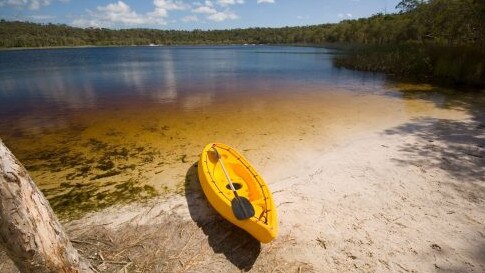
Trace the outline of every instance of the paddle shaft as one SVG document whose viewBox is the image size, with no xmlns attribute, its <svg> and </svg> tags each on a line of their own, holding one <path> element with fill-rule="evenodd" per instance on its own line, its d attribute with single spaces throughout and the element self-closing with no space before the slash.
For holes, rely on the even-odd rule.
<svg viewBox="0 0 485 273">
<path fill-rule="evenodd" d="M 218 158 L 219 161 L 220 159 L 221 166 L 226 177 L 229 183 L 231 190 L 234 192 L 235 196 L 238 196 L 236 189 L 235 189 L 228 173 L 224 165 L 224 162 L 222 158 L 215 147 L 216 146 L 211 147 L 215 150 Z"/>
<path fill-rule="evenodd" d="M 224 173 L 229 183 L 229 185 L 235 197 L 231 202 L 231 205 L 234 216 L 239 220 L 245 220 L 250 218 L 254 216 L 255 212 L 254 208 L 248 199 L 242 196 L 239 196 L 225 167 L 224 162 L 221 156 L 216 149 L 215 145 L 212 146 L 216 154 L 217 158 L 220 163 Z"/>
</svg>

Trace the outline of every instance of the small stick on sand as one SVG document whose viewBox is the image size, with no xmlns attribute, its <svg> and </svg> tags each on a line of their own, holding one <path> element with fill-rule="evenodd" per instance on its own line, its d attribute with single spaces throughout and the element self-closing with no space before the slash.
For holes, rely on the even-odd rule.
<svg viewBox="0 0 485 273">
<path fill-rule="evenodd" d="M 318 237 L 317 237 L 316 241 L 318 242 L 320 246 L 321 246 L 325 249 L 327 249 L 326 246 L 326 244 L 324 240 Z"/>
<path fill-rule="evenodd" d="M 124 267 L 117 272 L 122 273 L 124 273 L 122 272 L 126 273 L 128 272 L 127 268 L 134 262 L 128 262 L 127 264 L 123 266 Z"/>
<path fill-rule="evenodd" d="M 281 205 L 294 203 L 295 202 L 291 202 L 287 201 L 289 202 L 284 202 L 279 204 L 279 205 L 276 206 L 278 207 L 282 206 Z"/>
<path fill-rule="evenodd" d="M 87 244 L 91 245 L 98 246 L 98 244 L 85 241 L 81 240 L 79 240 L 71 239 L 70 241 L 74 243 Z"/>
<path fill-rule="evenodd" d="M 131 262 L 116 261 L 106 260 L 101 261 L 104 263 L 114 264 L 125 265 Z M 98 260 L 100 259 L 89 257 L 87 259 L 94 260 Z"/>
</svg>

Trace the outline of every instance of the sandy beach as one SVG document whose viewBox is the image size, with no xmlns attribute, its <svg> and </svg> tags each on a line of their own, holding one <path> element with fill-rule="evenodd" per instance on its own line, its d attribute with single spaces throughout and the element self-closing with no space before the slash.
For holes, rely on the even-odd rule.
<svg viewBox="0 0 485 273">
<path fill-rule="evenodd" d="M 193 272 L 402 272 L 485 272 L 485 181 L 483 104 L 464 100 L 450 104 L 425 99 L 411 95 L 404 100 L 382 95 L 356 95 L 340 92 L 326 95 L 333 99 L 322 108 L 322 98 L 308 104 L 308 114 L 291 115 L 291 106 L 286 106 L 295 127 L 282 127 L 277 124 L 267 130 L 274 132 L 265 138 L 263 127 L 253 127 L 262 135 L 256 143 L 244 138 L 231 145 L 240 149 L 262 174 L 272 190 L 278 209 L 280 233 L 275 241 L 263 245 L 221 218 L 208 204 L 200 188 L 196 171 L 197 151 L 191 152 L 185 162 L 179 162 L 169 175 L 179 188 L 177 192 L 139 202 L 115 206 L 88 214 L 79 219 L 63 221 L 73 243 L 100 272 Z M 2 272 L 16 272 L 2 253 L 0 268 Z M 290 131 L 285 138 L 277 132 Z M 151 181 L 161 179 L 154 174 Z M 283 101 L 278 107 L 286 107 Z"/>
</svg>

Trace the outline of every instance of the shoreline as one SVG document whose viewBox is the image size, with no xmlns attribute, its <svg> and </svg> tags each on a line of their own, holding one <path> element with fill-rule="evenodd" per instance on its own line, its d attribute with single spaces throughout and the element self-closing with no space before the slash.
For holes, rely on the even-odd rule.
<svg viewBox="0 0 485 273">
<path fill-rule="evenodd" d="M 59 49 L 69 49 L 74 48 L 72 49 L 81 48 L 86 48 L 105 47 L 118 47 L 116 46 L 100 46 L 90 45 L 86 45 L 84 46 L 59 46 L 39 47 L 0 47 L 0 51 L 12 51 L 31 50 L 40 50 Z"/>
<path fill-rule="evenodd" d="M 335 50 L 342 50 L 346 48 L 351 48 L 352 44 L 336 43 L 310 44 L 304 44 L 306 43 L 298 44 L 286 44 L 282 43 L 274 44 L 266 44 L 262 43 L 258 44 L 236 43 L 220 43 L 206 44 L 202 43 L 198 44 L 192 43 L 188 43 L 186 44 L 156 44 L 152 45 L 148 44 L 142 45 L 128 45 L 130 44 L 122 45 L 85 45 L 59 46 L 37 47 L 0 47 L 0 51 L 30 50 L 43 49 L 53 49 L 86 48 L 107 48 L 114 47 L 112 48 L 121 47 L 179 47 L 188 46 L 186 47 L 195 46 L 208 46 L 206 47 L 215 46 L 213 47 L 222 46 L 245 46 L 249 47 L 258 46 L 273 46 L 278 47 L 282 46 L 295 47 L 325 48 Z"/>
<path fill-rule="evenodd" d="M 282 44 L 228 44 L 222 43 L 224 44 L 158 44 L 152 45 L 148 44 L 144 45 L 97 45 L 61 46 L 36 47 L 0 47 L 0 51 L 35 50 L 63 49 L 76 49 L 81 48 L 79 49 L 88 48 L 113 48 L 136 47 L 151 47 L 155 48 L 160 47 L 189 47 L 194 46 L 192 47 L 202 46 L 200 47 L 209 46 L 215 46 L 213 47 L 222 46 L 246 46 L 250 47 L 255 46 L 277 46 L 310 47 L 324 47 L 326 46 L 308 45 Z"/>
<path fill-rule="evenodd" d="M 365 71 L 389 74 L 401 79 L 414 79 L 412 80 L 428 83 L 437 83 L 446 86 L 455 86 L 470 87 L 481 91 L 485 86 L 485 75 L 482 71 L 484 55 L 479 45 L 465 45 L 457 46 L 405 44 L 407 43 L 396 43 L 398 44 L 376 45 L 363 45 L 346 51 L 346 54 L 334 58 L 333 63 L 338 67 L 360 71 Z M 458 58 L 461 63 L 455 63 Z"/>
<path fill-rule="evenodd" d="M 272 168 L 279 168 L 293 150 L 305 151 L 314 149 L 320 151 L 360 130 L 386 124 L 406 117 L 408 113 L 395 110 L 409 108 L 396 98 L 373 95 L 362 95 L 356 98 L 354 92 L 330 88 L 324 92 L 317 88 L 294 92 L 292 88 L 280 89 L 277 98 L 270 94 L 237 98 L 220 96 L 217 102 L 207 101 L 212 105 L 209 112 L 189 111 L 183 113 L 177 108 L 161 111 L 156 104 L 139 106 L 131 101 L 115 106 L 125 110 L 115 112 L 109 107 L 68 118 L 71 126 L 67 128 L 61 124 L 58 129 L 30 134 L 13 125 L 10 133 L 4 138 L 5 142 L 25 165 L 60 217 L 101 209 L 113 204 L 153 197 L 155 191 L 162 195 L 183 191 L 183 177 L 191 164 L 198 160 L 199 152 L 207 142 L 216 141 L 231 144 L 246 155 L 252 157 L 257 169 Z M 185 107 L 192 108 L 194 102 L 192 98 L 183 103 Z M 213 134 L 199 134 L 217 127 Z M 225 113 L 223 118 L 214 119 L 221 113 Z M 62 164 L 67 158 L 71 164 Z M 289 153 L 279 153 L 286 148 Z M 56 139 L 64 139 L 61 145 Z M 397 114 L 396 118 L 390 118 L 393 113 Z M 196 97 L 197 104 L 201 101 Z M 373 119 L 372 123 L 365 122 Z"/>
<path fill-rule="evenodd" d="M 118 271 L 130 263 L 127 269 L 138 269 L 144 271 L 223 271 L 252 270 L 256 272 L 268 272 L 284 264 L 288 270 L 305 272 L 448 271 L 484 271 L 483 255 L 485 210 L 484 166 L 482 138 L 485 133 L 480 114 L 468 109 L 441 106 L 415 99 L 408 99 L 401 111 L 407 111 L 411 114 L 380 119 L 386 113 L 379 109 L 372 115 L 365 116 L 349 126 L 348 119 L 354 120 L 360 103 L 375 105 L 365 96 L 344 111 L 357 108 L 348 118 L 336 119 L 332 127 L 321 127 L 312 138 L 306 138 L 307 148 L 301 148 L 298 138 L 287 142 L 272 142 L 281 146 L 268 155 L 268 149 L 245 151 L 245 155 L 267 181 L 277 205 L 280 224 L 280 233 L 276 240 L 269 244 L 262 245 L 218 216 L 206 201 L 198 183 L 195 165 L 184 164 L 183 187 L 182 193 L 124 205 L 119 205 L 88 214 L 81 219 L 63 222 L 75 245 L 102 272 Z M 103 253 L 105 259 L 119 261 L 120 265 L 104 263 L 97 253 Z M 338 137 L 329 143 L 326 133 Z M 387 107 L 394 108 L 389 98 Z M 369 125 L 361 127 L 365 119 Z M 1 264 L 8 269 L 8 261 Z"/>
</svg>

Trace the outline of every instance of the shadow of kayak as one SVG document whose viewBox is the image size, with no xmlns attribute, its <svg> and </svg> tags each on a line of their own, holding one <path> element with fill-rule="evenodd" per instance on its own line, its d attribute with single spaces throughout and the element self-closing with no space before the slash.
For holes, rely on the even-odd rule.
<svg viewBox="0 0 485 273">
<path fill-rule="evenodd" d="M 208 237 L 208 243 L 215 253 L 221 253 L 233 264 L 241 270 L 249 271 L 252 268 L 261 251 L 261 243 L 245 231 L 227 221 L 216 212 L 208 202 L 203 192 L 198 178 L 197 167 L 197 161 L 188 170 L 186 174 L 185 185 L 185 196 L 187 200 L 190 216 Z"/>
</svg>

